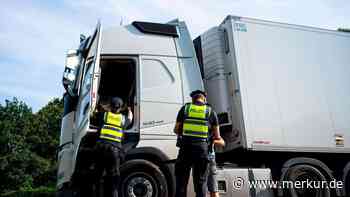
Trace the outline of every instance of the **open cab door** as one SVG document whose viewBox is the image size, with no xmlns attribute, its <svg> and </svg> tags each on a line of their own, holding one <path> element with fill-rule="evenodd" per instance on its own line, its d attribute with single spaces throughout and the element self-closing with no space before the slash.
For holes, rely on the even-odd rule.
<svg viewBox="0 0 350 197">
<path fill-rule="evenodd" d="M 79 144 L 82 138 L 86 133 L 89 130 L 90 118 L 96 107 L 97 97 L 97 93 L 99 85 L 100 75 L 100 63 L 101 41 L 101 30 L 102 30 L 100 22 L 98 22 L 97 26 L 87 46 L 87 53 L 86 60 L 83 66 L 84 67 L 79 91 L 79 96 L 77 108 L 76 119 L 76 128 L 75 141 Z"/>
<path fill-rule="evenodd" d="M 97 101 L 97 93 L 99 85 L 100 78 L 101 72 L 100 65 L 100 61 L 101 55 L 100 57 L 101 49 L 101 31 L 102 29 L 101 24 L 99 21 L 96 28 L 96 36 L 95 40 L 96 40 L 96 48 L 91 50 L 95 50 L 93 58 L 93 66 L 92 70 L 91 83 L 92 85 L 90 91 L 90 96 L 91 96 L 90 100 L 89 115 L 92 115 L 92 112 L 95 110 Z"/>
</svg>

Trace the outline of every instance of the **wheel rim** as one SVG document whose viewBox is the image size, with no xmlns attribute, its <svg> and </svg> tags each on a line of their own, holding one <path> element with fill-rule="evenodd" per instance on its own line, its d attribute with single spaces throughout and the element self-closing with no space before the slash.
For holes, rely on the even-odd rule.
<svg viewBox="0 0 350 197">
<path fill-rule="evenodd" d="M 316 197 L 321 196 L 322 192 L 322 188 L 298 188 L 297 187 L 296 192 L 298 195 L 298 197 Z M 312 181 L 320 181 L 319 177 L 314 176 L 310 176 L 310 174 L 306 174 L 306 173 L 301 175 L 295 180 L 298 181 L 303 181 L 307 180 Z"/>
<path fill-rule="evenodd" d="M 350 193 L 350 174 L 349 172 L 346 176 L 345 181 L 345 185 L 346 195 L 349 195 Z"/>
<path fill-rule="evenodd" d="M 326 181 L 325 177 L 321 174 L 319 173 L 322 173 L 316 170 L 318 169 L 311 170 L 309 169 L 305 171 L 305 169 L 301 168 L 295 172 L 295 174 L 290 180 L 294 182 L 297 181 L 302 183 L 304 181 L 315 182 L 316 186 L 314 184 L 310 185 L 314 188 L 303 187 L 299 188 L 293 188 L 289 190 L 290 192 L 290 196 L 293 197 L 320 197 L 329 196 L 329 189 L 322 187 L 321 183 L 322 181 Z"/>
<path fill-rule="evenodd" d="M 152 177 L 144 173 L 138 172 L 139 173 L 134 173 L 128 176 L 126 179 L 124 187 L 123 187 L 127 197 L 152 197 L 157 196 L 156 194 L 158 193 L 155 181 Z"/>
</svg>

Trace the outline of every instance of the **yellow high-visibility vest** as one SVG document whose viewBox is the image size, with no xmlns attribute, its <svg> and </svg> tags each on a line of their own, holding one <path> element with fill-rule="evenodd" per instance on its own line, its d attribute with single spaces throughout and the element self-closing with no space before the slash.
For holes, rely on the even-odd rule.
<svg viewBox="0 0 350 197">
<path fill-rule="evenodd" d="M 190 137 L 194 139 L 198 139 L 203 140 L 208 139 L 209 126 L 208 122 L 210 111 L 210 107 L 206 105 L 185 104 L 185 118 L 183 124 L 183 131 L 182 135 Z"/>
<path fill-rule="evenodd" d="M 103 126 L 101 130 L 100 137 L 101 139 L 105 139 L 118 142 L 122 142 L 123 137 L 124 133 L 122 126 L 122 114 L 118 113 L 106 112 L 104 115 L 104 122 Z"/>
</svg>

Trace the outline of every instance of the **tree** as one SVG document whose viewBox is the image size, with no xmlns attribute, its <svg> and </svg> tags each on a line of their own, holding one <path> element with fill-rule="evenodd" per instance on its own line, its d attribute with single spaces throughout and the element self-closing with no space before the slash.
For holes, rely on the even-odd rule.
<svg viewBox="0 0 350 197">
<path fill-rule="evenodd" d="M 12 101 L 6 100 L 4 106 L 0 105 L 0 189 L 0 193 L 16 190 L 23 190 L 35 188 L 42 186 L 51 186 L 55 184 L 56 166 L 56 148 L 58 144 L 61 121 L 61 116 L 63 109 L 63 103 L 62 99 L 54 99 L 36 113 L 32 113 L 32 109 L 24 103 L 14 98 Z"/>
<path fill-rule="evenodd" d="M 59 135 L 60 131 L 61 121 L 63 110 L 63 100 L 56 98 L 50 102 L 37 113 L 34 116 L 34 126 L 31 131 L 27 137 L 27 142 L 30 146 L 31 151 L 36 154 L 36 157 L 38 160 L 37 164 L 41 163 L 43 169 L 39 171 L 34 181 L 34 186 L 38 186 L 50 184 L 55 184 L 56 180 L 56 149 L 59 143 Z"/>
<path fill-rule="evenodd" d="M 5 106 L 0 106 L 0 165 L 0 174 L 2 178 L 0 180 L 0 191 L 3 191 L 11 189 L 16 189 L 17 186 L 25 186 L 30 179 L 25 173 L 27 162 L 29 156 L 29 152 L 25 144 L 25 126 L 30 120 L 32 115 L 32 111 L 25 103 L 21 102 L 14 98 L 12 101 L 6 100 L 5 102 Z"/>
<path fill-rule="evenodd" d="M 336 30 L 343 32 L 349 32 L 350 34 L 350 29 L 348 28 L 339 28 Z"/>
</svg>

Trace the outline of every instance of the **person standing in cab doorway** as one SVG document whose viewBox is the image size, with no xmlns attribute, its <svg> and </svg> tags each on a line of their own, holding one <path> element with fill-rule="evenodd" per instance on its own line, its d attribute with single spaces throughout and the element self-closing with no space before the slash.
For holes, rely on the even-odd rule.
<svg viewBox="0 0 350 197">
<path fill-rule="evenodd" d="M 103 173 L 105 170 L 104 187 L 104 197 L 118 197 L 118 193 L 119 179 L 120 174 L 119 170 L 121 157 L 122 147 L 122 143 L 124 135 L 124 129 L 128 127 L 132 123 L 133 115 L 130 108 L 128 107 L 127 115 L 123 115 L 121 112 L 123 104 L 123 100 L 118 97 L 113 97 L 111 100 L 109 110 L 108 108 L 103 111 L 96 114 L 96 118 L 100 125 L 100 131 L 98 140 L 96 144 L 96 169 L 97 179 L 99 180 L 103 177 Z"/>
<path fill-rule="evenodd" d="M 208 173 L 208 162 L 209 164 L 208 156 L 209 136 L 213 136 L 213 140 L 221 140 L 219 129 L 218 119 L 216 113 L 212 110 L 211 106 L 206 103 L 206 93 L 200 90 L 191 92 L 192 102 L 184 105 L 180 110 L 178 114 L 174 131 L 178 136 L 178 146 L 180 147 L 176 163 L 175 164 L 176 188 L 176 197 L 186 197 L 188 181 L 189 179 L 191 168 L 193 169 L 193 180 L 196 197 L 205 197 L 207 189 L 206 181 Z"/>
</svg>

